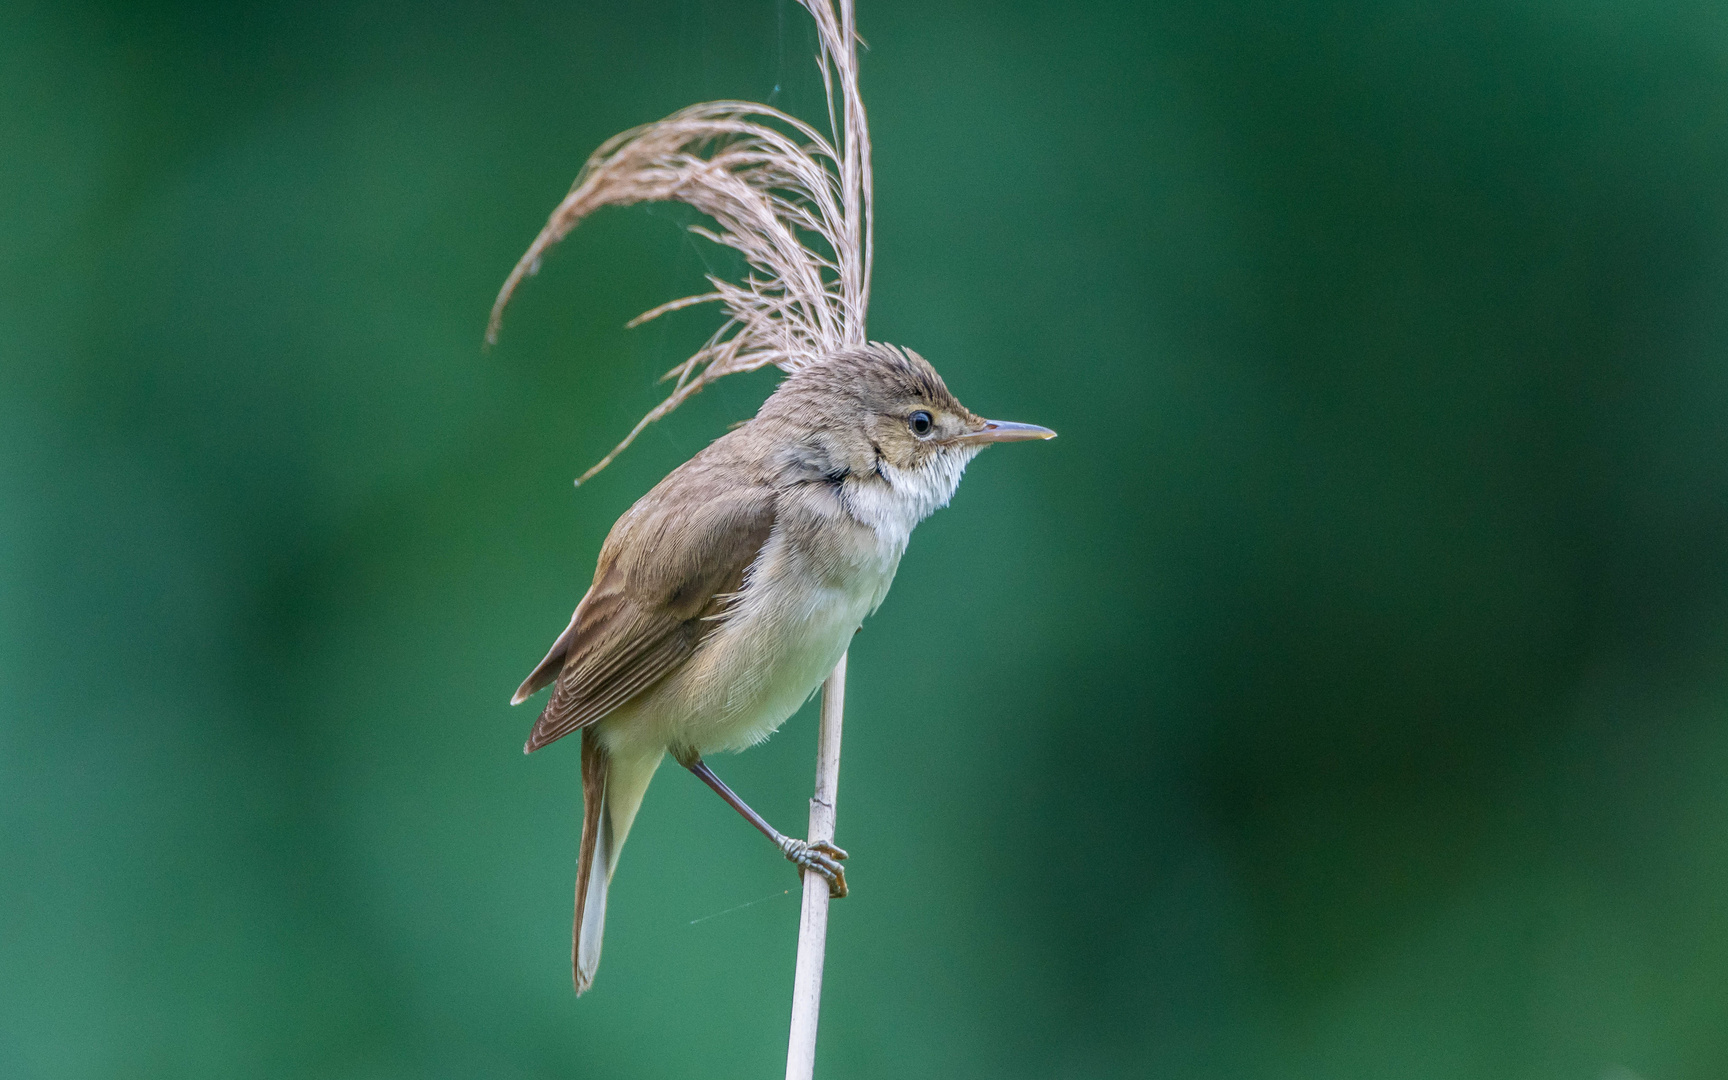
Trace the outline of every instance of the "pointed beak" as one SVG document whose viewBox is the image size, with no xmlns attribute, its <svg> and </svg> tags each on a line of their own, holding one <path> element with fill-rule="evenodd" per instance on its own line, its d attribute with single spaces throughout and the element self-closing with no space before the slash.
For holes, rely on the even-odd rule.
<svg viewBox="0 0 1728 1080">
<path fill-rule="evenodd" d="M 979 430 L 960 435 L 950 441 L 961 444 L 985 444 L 989 443 L 1052 439 L 1058 434 L 1050 429 L 1036 425 L 1004 421 L 988 420 Z"/>
</svg>

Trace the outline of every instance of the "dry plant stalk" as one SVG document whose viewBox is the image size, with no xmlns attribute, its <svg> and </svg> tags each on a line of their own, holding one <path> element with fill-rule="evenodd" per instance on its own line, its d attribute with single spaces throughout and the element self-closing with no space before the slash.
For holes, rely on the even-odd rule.
<svg viewBox="0 0 1728 1080">
<path fill-rule="evenodd" d="M 799 946 L 796 958 L 786 1080 L 810 1080 L 813 1072 L 825 953 L 825 943 L 830 892 L 825 879 L 808 871 L 803 878 Z M 807 839 L 812 843 L 835 840 L 837 791 L 847 661 L 844 654 L 822 687 L 815 789 L 810 805 Z"/>
<path fill-rule="evenodd" d="M 817 57 L 827 96 L 829 138 L 806 123 L 768 105 L 731 101 L 703 103 L 616 136 L 599 147 L 501 288 L 488 322 L 487 341 L 495 344 L 504 309 L 522 281 L 536 273 L 546 252 L 598 208 L 656 201 L 685 202 L 711 219 L 714 227 L 693 226 L 690 231 L 739 252 L 749 269 L 740 281 L 709 275 L 711 291 L 670 301 L 635 318 L 631 327 L 684 307 L 718 301 L 727 317 L 701 348 L 662 377 L 675 381 L 670 395 L 638 422 L 617 446 L 576 481 L 580 484 L 604 468 L 648 426 L 720 376 L 774 365 L 788 372 L 850 347 L 864 344 L 872 258 L 871 170 L 868 129 L 857 81 L 856 32 L 852 0 L 798 0 L 815 19 L 820 45 Z M 787 1080 L 807 1080 L 813 1073 L 829 896 L 825 880 L 806 871 L 787 1066 Z M 824 685 L 815 795 L 812 800 L 809 841 L 833 838 L 846 662 L 843 656 Z"/>
</svg>

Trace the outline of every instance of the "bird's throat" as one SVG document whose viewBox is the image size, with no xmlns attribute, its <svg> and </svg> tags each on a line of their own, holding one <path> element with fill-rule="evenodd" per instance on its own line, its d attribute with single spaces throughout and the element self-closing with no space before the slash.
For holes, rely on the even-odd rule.
<svg viewBox="0 0 1728 1080">
<path fill-rule="evenodd" d="M 847 512 L 858 522 L 876 533 L 879 540 L 903 552 L 916 525 L 949 502 L 954 495 L 966 467 L 979 448 L 957 448 L 938 452 L 917 467 L 902 469 L 882 461 L 874 473 L 850 475 L 842 481 L 842 496 Z"/>
</svg>

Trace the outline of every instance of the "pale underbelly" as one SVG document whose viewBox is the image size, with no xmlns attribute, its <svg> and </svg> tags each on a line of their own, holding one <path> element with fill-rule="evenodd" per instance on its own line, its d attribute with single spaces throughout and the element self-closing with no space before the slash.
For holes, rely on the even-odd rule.
<svg viewBox="0 0 1728 1080">
<path fill-rule="evenodd" d="M 664 751 L 701 754 L 740 750 L 766 739 L 808 699 L 845 651 L 862 620 L 871 612 L 887 583 L 876 574 L 841 587 L 810 587 L 754 595 L 706 639 L 688 661 L 660 684 L 602 720 L 596 730 L 611 753 L 640 757 Z"/>
</svg>

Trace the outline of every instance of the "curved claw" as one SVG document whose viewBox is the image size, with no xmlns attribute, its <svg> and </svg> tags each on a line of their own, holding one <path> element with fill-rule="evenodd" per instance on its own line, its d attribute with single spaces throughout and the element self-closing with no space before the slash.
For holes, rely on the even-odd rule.
<svg viewBox="0 0 1728 1080">
<path fill-rule="evenodd" d="M 848 858 L 848 853 L 831 843 L 822 840 L 812 844 L 794 838 L 787 838 L 782 845 L 786 858 L 804 870 L 815 871 L 828 882 L 831 899 L 844 898 L 848 892 L 844 871 L 838 861 Z"/>
</svg>

